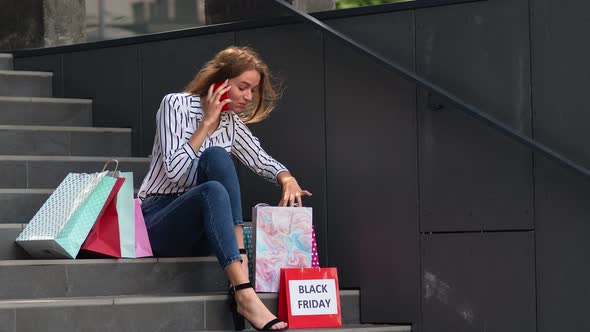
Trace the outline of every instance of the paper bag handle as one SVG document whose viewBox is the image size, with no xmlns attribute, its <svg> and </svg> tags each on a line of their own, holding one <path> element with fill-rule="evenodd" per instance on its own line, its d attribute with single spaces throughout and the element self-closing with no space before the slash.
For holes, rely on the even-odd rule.
<svg viewBox="0 0 590 332">
<path fill-rule="evenodd" d="M 118 177 L 119 175 L 118 169 L 119 165 L 119 164 L 118 160 L 114 159 L 109 159 L 111 160 L 106 161 L 101 172 L 104 172 L 107 168 L 110 163 L 114 162 L 115 164 L 115 170 L 113 171 L 109 171 L 107 175 L 113 177 Z"/>
<path fill-rule="evenodd" d="M 109 159 L 111 160 L 106 161 L 106 163 L 105 163 L 103 168 L 101 172 L 104 172 L 107 168 L 107 167 L 111 162 L 115 162 L 116 164 L 115 169 L 114 171 L 116 172 L 118 170 L 119 164 L 118 160 L 114 159 Z"/>
</svg>

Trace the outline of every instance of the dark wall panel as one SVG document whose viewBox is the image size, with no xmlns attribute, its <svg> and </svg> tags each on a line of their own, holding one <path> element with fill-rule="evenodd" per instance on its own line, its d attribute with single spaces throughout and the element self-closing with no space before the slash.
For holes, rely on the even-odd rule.
<svg viewBox="0 0 590 332">
<path fill-rule="evenodd" d="M 49 55 L 30 57 L 14 58 L 14 70 L 36 71 L 53 72 L 53 97 L 63 97 L 63 77 L 62 54 L 55 54 L 53 55 Z"/>
<path fill-rule="evenodd" d="M 510 233 L 448 234 L 422 235 L 421 242 L 422 270 L 422 323 L 423 332 L 444 331 L 536 332 L 535 317 L 534 232 L 510 232 Z M 551 331 L 566 331 L 558 328 Z"/>
<path fill-rule="evenodd" d="M 64 55 L 64 96 L 70 98 L 88 98 L 93 99 L 93 124 L 97 127 L 122 127 L 133 128 L 132 141 L 133 155 L 137 155 L 140 150 L 141 122 L 141 104 L 139 58 L 139 50 L 137 46 L 126 46 L 69 53 Z"/>
<path fill-rule="evenodd" d="M 590 277 L 590 243 L 587 238 L 590 231 L 590 182 L 551 161 L 535 156 L 535 226 L 537 233 L 537 259 L 539 332 L 576 330 L 581 331 L 590 330 L 590 323 L 587 318 L 586 308 L 590 307 L 590 289 L 587 285 Z M 590 135 L 588 128 L 590 117 L 587 111 L 588 89 L 590 82 L 588 59 L 590 55 L 590 45 L 587 41 L 587 32 L 590 28 L 588 17 L 589 2 L 581 0 L 558 2 L 543 0 L 533 0 L 531 4 L 531 15 L 534 123 L 534 137 L 586 167 L 590 167 L 590 150 L 588 146 Z"/>
<path fill-rule="evenodd" d="M 420 218 L 422 231 L 452 231 L 498 229 L 532 229 L 532 155 L 528 150 L 486 129 L 472 120 L 452 113 L 450 108 L 438 113 L 426 110 L 429 100 L 420 92 L 419 128 L 420 172 Z M 528 25 L 528 0 L 497 0 L 416 10 L 416 64 L 418 72 L 440 86 L 523 133 L 530 134 L 531 121 L 529 40 Z"/>
<path fill-rule="evenodd" d="M 588 89 L 590 82 L 588 60 L 590 56 L 590 45 L 587 34 L 590 29 L 590 20 L 588 16 L 589 6 L 588 1 L 578 0 L 559 2 L 544 0 L 533 0 L 531 4 L 531 16 L 533 76 L 534 134 L 535 138 L 588 168 L 590 167 L 590 150 L 587 145 L 590 140 L 588 102 Z"/>
<path fill-rule="evenodd" d="M 587 310 L 590 306 L 590 288 L 587 283 L 590 278 L 590 242 L 587 237 L 590 232 L 590 182 L 583 179 L 553 162 L 537 156 L 535 160 L 536 198 L 535 206 L 536 218 L 538 298 L 538 308 L 539 332 L 562 331 L 590 331 L 590 322 L 587 318 Z"/>
<path fill-rule="evenodd" d="M 407 82 L 353 50 L 326 36 L 325 44 L 326 81 L 328 200 L 328 232 L 330 264 L 338 267 L 343 287 L 358 286 L 362 287 L 361 304 L 363 321 L 419 322 L 419 287 L 417 199 L 416 132 L 415 113 L 415 86 Z M 413 39 L 410 33 L 405 47 L 411 48 Z"/>
<path fill-rule="evenodd" d="M 142 127 L 140 156 L 146 156 L 151 154 L 155 132 L 156 122 L 156 114 L 162 99 L 167 93 L 180 92 L 206 62 L 210 60 L 217 52 L 228 46 L 234 44 L 234 33 L 228 33 L 200 36 L 149 43 L 141 45 L 141 51 L 142 109 L 141 113 Z"/>
<path fill-rule="evenodd" d="M 257 124 L 248 125 L 254 134 L 259 137 L 264 149 L 287 167 L 297 179 L 301 187 L 312 192 L 312 197 L 303 199 L 304 205 L 313 207 L 314 211 L 313 216 L 317 234 L 318 248 L 321 264 L 327 261 L 326 220 L 326 211 L 325 128 L 322 47 L 322 34 L 306 25 L 292 25 L 242 31 L 237 33 L 238 44 L 250 46 L 258 51 L 276 77 L 283 81 L 284 93 L 277 107 L 269 118 Z M 250 219 L 252 207 L 261 201 L 275 206 L 281 199 L 281 188 L 273 185 L 240 165 L 239 171 L 242 187 L 243 206 L 245 217 Z"/>
<path fill-rule="evenodd" d="M 414 11 L 408 11 L 404 12 L 395 12 L 373 15 L 327 20 L 323 22 L 356 42 L 357 42 L 387 59 L 393 62 L 412 70 L 414 69 L 414 55 L 415 47 L 413 46 L 414 24 Z M 412 43 L 412 47 L 408 47 L 408 43 Z"/>
</svg>

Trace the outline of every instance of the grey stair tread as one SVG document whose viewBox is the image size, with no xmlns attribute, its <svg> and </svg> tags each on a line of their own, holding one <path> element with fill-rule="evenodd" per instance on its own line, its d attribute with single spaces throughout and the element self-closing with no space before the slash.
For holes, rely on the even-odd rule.
<svg viewBox="0 0 590 332">
<path fill-rule="evenodd" d="M 69 307 L 76 306 L 109 305 L 139 304 L 162 303 L 196 302 L 213 301 L 226 301 L 228 297 L 226 290 L 207 293 L 199 293 L 171 295 L 146 295 L 124 296 L 103 296 L 81 297 L 66 298 L 62 297 L 35 299 L 16 299 L 0 300 L 0 309 L 28 308 L 51 307 Z M 361 292 L 357 290 L 340 290 L 340 295 L 341 299 L 347 297 L 358 298 Z M 271 301 L 278 300 L 278 293 L 258 293 L 259 298 L 264 301 Z M 341 303 L 342 306 L 347 303 Z"/>
<path fill-rule="evenodd" d="M 6 125 L 35 125 L 76 126 L 92 126 L 92 101 L 85 99 L 42 98 L 20 97 L 4 97 L 0 96 L 0 123 Z"/>
<path fill-rule="evenodd" d="M 40 189 L 0 188 L 0 224 L 15 223 L 28 223 L 43 204 L 54 190 L 55 189 Z M 140 183 L 134 183 L 136 187 L 135 193 L 136 195 L 138 191 L 137 187 Z"/>
<path fill-rule="evenodd" d="M 48 156 L 26 155 L 0 155 L 0 161 L 32 161 L 55 162 L 103 162 L 106 160 L 115 159 L 120 162 L 133 163 L 144 163 L 148 162 L 152 159 L 148 157 L 128 157 L 106 156 Z"/>
<path fill-rule="evenodd" d="M 0 188 L 0 223 L 28 223 L 53 191 L 52 189 L 8 189 Z"/>
<path fill-rule="evenodd" d="M 350 332 L 408 332 L 412 331 L 411 325 L 382 325 L 360 324 L 356 324 L 352 325 L 345 325 L 339 328 L 334 328 L 300 329 L 296 329 L 296 331 L 305 332 L 315 331 L 328 332 L 343 332 L 341 331 Z M 233 330 L 219 330 L 216 332 L 233 332 Z"/>
<path fill-rule="evenodd" d="M 205 257 L 181 257 L 161 258 L 152 257 L 132 259 L 124 258 L 120 259 L 116 258 L 88 259 L 31 259 L 9 260 L 0 261 L 0 266 L 42 266 L 53 265 L 57 266 L 72 265 L 82 265 L 113 264 L 136 264 L 159 263 L 206 263 L 217 262 L 216 258 L 212 256 L 207 256 Z M 11 226 L 17 227 L 17 225 L 24 227 L 25 224 L 12 224 Z"/>
<path fill-rule="evenodd" d="M 0 70 L 12 70 L 13 68 L 13 58 L 11 54 L 0 54 Z"/>
<path fill-rule="evenodd" d="M 223 292 L 227 291 L 227 281 L 215 257 L 192 257 L 188 258 L 159 259 L 155 258 L 127 259 L 103 259 L 45 260 L 29 259 L 0 261 L 0 284 L 12 286 L 3 290 L 0 294 L 0 308 L 8 303 L 16 303 L 15 298 L 30 304 L 30 300 L 56 298 L 52 305 L 78 303 L 67 300 L 83 298 L 85 302 L 92 297 L 110 297 L 131 296 L 135 300 L 143 296 L 157 302 L 162 297 L 174 297 L 180 294 L 189 294 Z M 47 303 L 43 301 L 33 303 Z"/>
<path fill-rule="evenodd" d="M 48 195 L 52 193 L 56 189 L 40 189 L 30 188 L 32 189 L 25 188 L 21 189 L 21 188 L 14 189 L 10 188 L 0 188 L 0 194 L 19 194 L 44 195 Z M 137 187 L 134 192 L 137 193 Z M 13 222 L 16 223 L 21 223 L 19 222 Z"/>
<path fill-rule="evenodd" d="M 27 188 L 0 188 L 0 194 L 31 194 L 48 195 L 52 193 L 56 190 L 54 189 L 47 189 Z M 139 189 L 135 188 L 134 193 L 137 194 L 138 190 Z M 14 222 L 17 223 L 21 223 L 19 222 Z"/>
<path fill-rule="evenodd" d="M 0 188 L 0 194 L 50 194 L 55 190 L 53 189 L 40 189 L 34 188 L 36 189 L 30 188 L 32 189 L 22 188 L 13 189 L 11 188 Z"/>
<path fill-rule="evenodd" d="M 53 94 L 53 74 L 46 72 L 22 71 L 4 70 L 0 70 L 0 96 L 14 96 L 37 97 L 51 97 Z"/>
<path fill-rule="evenodd" d="M 46 97 L 38 97 L 16 96 L 0 96 L 0 101 L 6 101 L 32 103 L 52 103 L 67 104 L 71 103 L 76 104 L 92 104 L 92 99 L 68 98 Z"/>
<path fill-rule="evenodd" d="M 26 224 L 19 223 L 15 223 L 13 224 L 0 224 L 0 229 L 20 229 L 24 228 Z"/>
<path fill-rule="evenodd" d="M 149 168 L 149 164 L 150 158 L 124 157 L 115 157 L 117 156 L 103 157 L 45 156 L 4 156 L 0 155 L 0 169 L 4 170 L 0 174 L 0 188 L 23 189 L 27 188 L 48 189 L 56 188 L 66 175 L 73 172 L 78 173 L 91 173 L 100 171 L 107 160 L 114 159 L 119 160 L 119 170 L 133 173 L 134 187 L 138 188 Z"/>
<path fill-rule="evenodd" d="M 60 155 L 83 156 L 101 156 L 108 155 L 131 156 L 131 128 L 107 128 L 73 127 L 35 126 L 14 126 L 6 125 L 0 127 L 0 155 Z"/>
<path fill-rule="evenodd" d="M 3 260 L 26 259 L 30 256 L 19 246 L 14 242 L 17 236 L 21 233 L 23 228 L 25 224 L 0 224 L 0 264 Z"/>
<path fill-rule="evenodd" d="M 228 330 L 232 328 L 231 316 L 228 309 L 227 294 L 186 294 L 179 296 L 148 296 L 104 297 L 65 299 L 49 299 L 0 301 L 0 316 L 7 319 L 6 326 L 15 326 L 15 331 L 36 331 L 40 325 L 46 331 L 155 331 L 213 331 Z M 341 291 L 341 305 L 343 324 L 359 324 L 360 295 L 358 291 Z M 273 313 L 277 311 L 277 294 L 260 294 L 261 299 Z"/>
<path fill-rule="evenodd" d="M 52 72 L 32 71 L 24 71 L 18 70 L 20 71 L 10 70 L 0 70 L 0 75 L 13 76 L 21 76 L 42 77 L 52 77 L 53 73 Z"/>
<path fill-rule="evenodd" d="M 11 130 L 34 131 L 57 131 L 80 132 L 104 132 L 127 133 L 131 133 L 131 129 L 129 128 L 100 127 L 91 127 L 69 126 L 42 126 L 36 125 L 32 126 L 26 125 L 0 125 L 0 130 Z"/>
<path fill-rule="evenodd" d="M 148 295 L 126 296 L 100 296 L 86 297 L 64 298 L 57 297 L 53 298 L 33 299 L 18 299 L 0 300 L 0 309 L 23 307 L 62 307 L 111 304 L 137 304 L 160 303 L 186 302 L 199 301 L 223 301 L 227 300 L 228 296 L 226 292 L 211 292 L 206 294 L 200 293 L 172 295 Z M 356 297 L 360 296 L 360 291 L 356 290 L 340 290 L 340 297 Z M 278 299 L 278 293 L 258 293 L 259 298 L 263 300 L 273 300 Z"/>
</svg>

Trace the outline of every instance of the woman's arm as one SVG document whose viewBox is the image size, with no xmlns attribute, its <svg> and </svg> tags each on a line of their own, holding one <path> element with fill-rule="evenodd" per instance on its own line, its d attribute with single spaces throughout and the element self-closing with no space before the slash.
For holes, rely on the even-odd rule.
<svg viewBox="0 0 590 332">
<path fill-rule="evenodd" d="M 164 168 L 166 176 L 171 182 L 178 182 L 186 173 L 190 167 L 191 163 L 196 157 L 196 153 L 187 140 L 184 133 L 185 129 L 183 125 L 184 121 L 183 119 L 182 104 L 179 100 L 179 94 L 169 94 L 164 97 L 160 106 L 157 117 L 157 127 Z"/>
<path fill-rule="evenodd" d="M 245 124 L 236 116 L 234 118 L 235 127 L 234 134 L 234 141 L 232 147 L 232 152 L 241 162 L 247 166 L 254 172 L 270 181 L 281 184 L 283 188 L 283 194 L 278 206 L 294 206 L 295 200 L 300 207 L 302 205 L 301 196 L 311 195 L 310 191 L 302 190 L 297 182 L 285 166 L 278 162 L 262 149 L 258 139 L 254 137 Z"/>
</svg>

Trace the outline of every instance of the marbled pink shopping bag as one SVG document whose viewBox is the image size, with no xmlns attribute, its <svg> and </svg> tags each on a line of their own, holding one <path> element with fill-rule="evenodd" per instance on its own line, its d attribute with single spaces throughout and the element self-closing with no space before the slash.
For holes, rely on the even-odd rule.
<svg viewBox="0 0 590 332">
<path fill-rule="evenodd" d="M 278 292 L 280 279 L 280 268 L 312 267 L 312 208 L 304 207 L 287 207 L 255 206 L 253 210 L 253 226 L 255 231 L 253 233 L 255 289 L 258 292 Z"/>
</svg>

